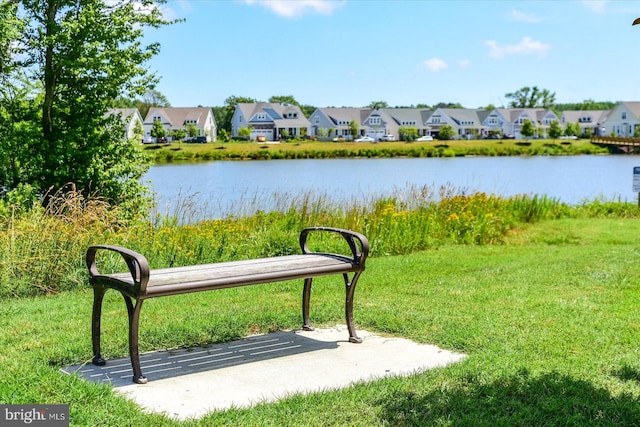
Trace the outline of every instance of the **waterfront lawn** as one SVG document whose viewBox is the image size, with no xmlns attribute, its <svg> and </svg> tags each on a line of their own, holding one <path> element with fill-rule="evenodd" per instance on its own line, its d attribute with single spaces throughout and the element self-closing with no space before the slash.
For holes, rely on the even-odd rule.
<svg viewBox="0 0 640 427">
<path fill-rule="evenodd" d="M 72 425 L 133 426 L 194 425 L 310 426 L 321 425 L 395 426 L 454 425 L 492 426 L 503 425 L 640 425 L 640 244 L 640 222 L 634 219 L 565 219 L 532 224 L 511 233 L 506 244 L 481 246 L 449 245 L 409 255 L 373 257 L 359 283 L 355 300 L 355 317 L 358 328 L 428 343 L 469 355 L 464 362 L 404 378 L 383 379 L 341 390 L 289 398 L 250 409 L 214 413 L 202 419 L 182 423 L 142 412 L 137 406 L 105 387 L 88 383 L 76 377 L 59 374 L 59 367 L 91 359 L 90 327 L 91 293 L 85 289 L 36 298 L 4 299 L 0 302 L 0 403 L 69 403 Z M 252 333 L 299 327 L 300 282 L 284 283 L 148 300 L 141 324 L 141 351 L 227 341 Z M 121 296 L 108 292 L 104 309 L 104 354 L 108 359 L 127 355 L 126 311 Z M 343 323 L 343 287 L 331 278 L 322 278 L 314 288 L 311 310 L 312 319 L 317 326 Z"/>
<path fill-rule="evenodd" d="M 463 140 L 420 142 L 385 142 L 373 143 L 298 141 L 277 143 L 235 142 L 219 142 L 203 144 L 189 144 L 174 142 L 168 145 L 146 145 L 142 148 L 155 162 L 176 161 L 246 159 L 277 159 L 322 158 L 377 157 L 448 157 L 473 155 L 490 156 L 581 154 L 593 154 L 608 153 L 607 149 L 591 144 L 589 139 L 569 140 L 557 140 L 533 139 L 528 141 L 504 139 L 506 140 Z"/>
</svg>

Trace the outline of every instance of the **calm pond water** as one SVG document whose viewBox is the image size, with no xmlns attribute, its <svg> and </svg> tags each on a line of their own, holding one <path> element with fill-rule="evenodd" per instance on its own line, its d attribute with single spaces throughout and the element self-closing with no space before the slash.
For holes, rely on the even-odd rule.
<svg viewBox="0 0 640 427">
<path fill-rule="evenodd" d="M 176 215 L 187 221 L 221 217 L 231 213 L 250 213 L 256 209 L 269 210 L 287 206 L 292 197 L 308 194 L 316 195 L 336 201 L 361 201 L 384 195 L 396 194 L 412 186 L 428 186 L 437 189 L 444 185 L 467 193 L 478 191 L 505 196 L 520 194 L 547 195 L 572 205 L 597 198 L 635 202 L 638 196 L 633 190 L 633 166 L 640 166 L 639 156 L 613 156 L 484 157 L 440 158 L 342 159 L 269 160 L 265 161 L 226 161 L 156 165 L 151 167 L 145 178 L 156 195 L 158 213 Z"/>
</svg>

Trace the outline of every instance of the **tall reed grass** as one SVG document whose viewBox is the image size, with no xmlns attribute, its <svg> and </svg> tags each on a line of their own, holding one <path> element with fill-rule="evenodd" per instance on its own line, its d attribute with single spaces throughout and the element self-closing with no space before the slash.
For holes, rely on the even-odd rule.
<svg viewBox="0 0 640 427">
<path fill-rule="evenodd" d="M 45 209 L 36 205 L 29 209 L 3 204 L 0 208 L 0 298 L 29 296 L 57 292 L 86 285 L 85 250 L 91 244 L 105 243 L 126 246 L 145 255 L 153 268 L 299 253 L 298 234 L 302 228 L 313 225 L 332 226 L 360 231 L 370 239 L 372 256 L 409 253 L 449 244 L 500 244 L 510 230 L 527 223 L 565 217 L 639 217 L 639 210 L 635 204 L 600 200 L 575 206 L 569 206 L 546 196 L 518 196 L 507 198 L 477 192 L 468 194 L 463 190 L 447 187 L 410 186 L 386 194 L 376 195 L 367 200 L 353 200 L 337 203 L 324 194 L 274 195 L 275 209 L 268 212 L 247 210 L 243 207 L 223 218 L 190 222 L 197 214 L 198 204 L 189 198 L 171 215 L 155 215 L 152 219 L 144 218 L 121 220 L 127 216 L 117 208 L 73 190 L 53 195 Z"/>
</svg>

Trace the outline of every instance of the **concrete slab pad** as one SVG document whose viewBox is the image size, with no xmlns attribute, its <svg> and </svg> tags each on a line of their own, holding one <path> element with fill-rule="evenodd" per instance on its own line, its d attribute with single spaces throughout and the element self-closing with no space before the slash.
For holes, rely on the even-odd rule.
<svg viewBox="0 0 640 427">
<path fill-rule="evenodd" d="M 274 401 L 295 393 L 309 393 L 346 387 L 356 383 L 378 379 L 383 377 L 408 375 L 462 360 L 466 356 L 439 349 L 432 345 L 421 345 L 406 339 L 384 337 L 365 331 L 357 331 L 364 340 L 360 345 L 348 342 L 348 333 L 345 326 L 311 331 L 286 331 L 248 337 L 237 341 L 200 348 L 150 352 L 141 355 L 142 372 L 150 381 L 143 385 L 131 383 L 132 374 L 129 359 L 108 360 L 106 366 L 100 367 L 89 364 L 71 366 L 62 370 L 66 373 L 79 375 L 90 381 L 108 383 L 118 392 L 138 403 L 147 411 L 162 413 L 176 419 L 198 418 L 212 411 L 228 409 L 232 407 L 249 407 L 261 402 Z"/>
</svg>

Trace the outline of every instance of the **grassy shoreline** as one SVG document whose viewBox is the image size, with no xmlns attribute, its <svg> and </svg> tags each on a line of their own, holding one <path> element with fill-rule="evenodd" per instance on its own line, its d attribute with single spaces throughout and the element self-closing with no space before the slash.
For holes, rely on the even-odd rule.
<svg viewBox="0 0 640 427">
<path fill-rule="evenodd" d="M 177 161 L 242 160 L 252 160 L 322 158 L 425 157 L 495 156 L 609 154 L 608 149 L 593 144 L 588 140 L 551 140 L 535 139 L 530 141 L 516 140 L 462 140 L 423 142 L 391 142 L 367 143 L 300 141 L 276 143 L 235 142 L 196 144 L 172 143 L 168 145 L 143 146 L 142 148 L 152 161 L 157 163 Z"/>
</svg>

